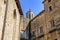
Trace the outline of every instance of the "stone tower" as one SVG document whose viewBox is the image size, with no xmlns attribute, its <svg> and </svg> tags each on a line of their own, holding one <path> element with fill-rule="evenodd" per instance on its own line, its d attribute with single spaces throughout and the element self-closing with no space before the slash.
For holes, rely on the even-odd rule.
<svg viewBox="0 0 60 40">
<path fill-rule="evenodd" d="M 34 12 L 30 9 L 29 9 L 26 14 L 26 18 L 31 19 L 34 17 Z"/>
</svg>

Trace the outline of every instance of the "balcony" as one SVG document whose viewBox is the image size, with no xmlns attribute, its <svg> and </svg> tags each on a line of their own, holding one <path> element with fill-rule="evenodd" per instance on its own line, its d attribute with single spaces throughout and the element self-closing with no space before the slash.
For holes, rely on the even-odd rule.
<svg viewBox="0 0 60 40">
<path fill-rule="evenodd" d="M 54 27 L 50 27 L 52 28 L 49 28 L 49 33 L 50 33 L 56 30 L 58 28 Z"/>
</svg>

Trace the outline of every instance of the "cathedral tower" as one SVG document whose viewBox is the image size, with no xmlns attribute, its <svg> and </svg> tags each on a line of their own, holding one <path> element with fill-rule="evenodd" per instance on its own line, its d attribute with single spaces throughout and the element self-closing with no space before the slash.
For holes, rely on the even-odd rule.
<svg viewBox="0 0 60 40">
<path fill-rule="evenodd" d="M 30 9 L 29 9 L 26 14 L 26 18 L 31 19 L 34 17 L 34 12 Z"/>
</svg>

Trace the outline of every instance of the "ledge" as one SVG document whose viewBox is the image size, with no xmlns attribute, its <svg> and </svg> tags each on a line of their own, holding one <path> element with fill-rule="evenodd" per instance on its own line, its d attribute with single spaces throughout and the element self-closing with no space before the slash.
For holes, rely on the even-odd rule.
<svg viewBox="0 0 60 40">
<path fill-rule="evenodd" d="M 15 0 L 16 4 L 21 15 L 23 15 L 23 13 L 21 7 L 19 0 Z"/>
<path fill-rule="evenodd" d="M 53 32 L 54 30 L 55 32 L 57 28 L 56 27 L 53 27 L 49 28 L 49 33 Z"/>
<path fill-rule="evenodd" d="M 41 34 L 36 38 L 40 38 L 44 36 L 44 32 L 43 33 L 39 33 Z"/>
</svg>

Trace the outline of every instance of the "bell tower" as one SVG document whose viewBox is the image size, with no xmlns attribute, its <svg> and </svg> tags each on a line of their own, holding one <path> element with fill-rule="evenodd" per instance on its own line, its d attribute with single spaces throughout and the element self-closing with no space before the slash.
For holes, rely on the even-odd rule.
<svg viewBox="0 0 60 40">
<path fill-rule="evenodd" d="M 29 9 L 26 14 L 26 18 L 31 19 L 34 17 L 34 12 L 30 9 Z"/>
</svg>

